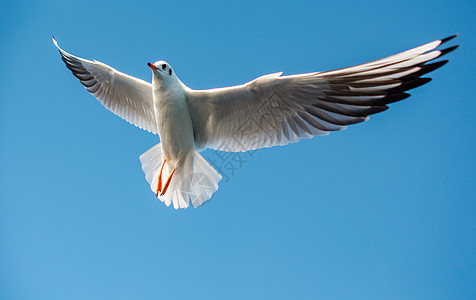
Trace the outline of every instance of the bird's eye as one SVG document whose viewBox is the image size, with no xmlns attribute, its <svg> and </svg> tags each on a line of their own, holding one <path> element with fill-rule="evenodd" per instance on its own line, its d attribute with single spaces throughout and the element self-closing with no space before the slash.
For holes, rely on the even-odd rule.
<svg viewBox="0 0 476 300">
<path fill-rule="evenodd" d="M 162 69 L 165 70 L 167 66 L 166 64 L 162 64 Z"/>
</svg>

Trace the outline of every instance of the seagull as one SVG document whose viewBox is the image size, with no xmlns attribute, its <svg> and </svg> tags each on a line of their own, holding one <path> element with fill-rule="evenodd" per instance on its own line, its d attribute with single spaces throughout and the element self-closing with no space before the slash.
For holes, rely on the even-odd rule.
<svg viewBox="0 0 476 300">
<path fill-rule="evenodd" d="M 439 46 L 448 42 L 458 35 L 453 35 L 376 61 L 336 70 L 284 76 L 282 72 L 264 75 L 242 85 L 204 90 L 193 90 L 182 83 L 169 63 L 161 60 L 154 63 L 146 63 L 152 72 L 152 83 L 122 73 L 103 63 L 79 58 L 62 50 L 53 36 L 53 43 L 57 47 L 66 66 L 85 88 L 109 110 L 137 127 L 159 135 L 160 142 L 141 155 L 140 159 L 146 179 L 156 197 L 168 206 L 172 204 L 175 209 L 199 206 L 209 200 L 218 188 L 218 184 L 222 177 L 200 154 L 201 150 L 208 148 L 221 151 L 242 152 L 291 143 L 345 129 L 349 125 L 367 121 L 370 115 L 387 110 L 389 104 L 402 100 L 410 96 L 406 91 L 428 83 L 431 79 L 422 76 L 445 65 L 449 60 L 432 61 L 456 49 L 457 45 L 438 50 Z"/>
</svg>

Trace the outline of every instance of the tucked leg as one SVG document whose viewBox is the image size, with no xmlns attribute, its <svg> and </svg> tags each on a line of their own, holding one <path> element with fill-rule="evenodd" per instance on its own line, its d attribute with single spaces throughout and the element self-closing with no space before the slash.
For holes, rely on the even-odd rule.
<svg viewBox="0 0 476 300">
<path fill-rule="evenodd" d="M 165 156 L 164 155 L 163 161 L 159 174 L 158 179 L 158 183 L 156 192 L 156 196 L 157 198 L 159 193 L 162 189 L 162 174 L 163 170 L 166 160 Z"/>
<path fill-rule="evenodd" d="M 169 176 L 165 184 L 161 194 L 159 195 L 163 196 L 165 194 L 170 183 L 173 175 L 175 171 L 175 169 L 173 169 L 173 170 Z"/>
</svg>

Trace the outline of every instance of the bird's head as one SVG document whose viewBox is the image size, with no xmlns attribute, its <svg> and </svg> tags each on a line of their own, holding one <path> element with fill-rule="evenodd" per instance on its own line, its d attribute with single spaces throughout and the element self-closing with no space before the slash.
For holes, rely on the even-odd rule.
<svg viewBox="0 0 476 300">
<path fill-rule="evenodd" d="M 158 61 L 153 64 L 149 62 L 147 64 L 150 68 L 152 70 L 153 76 L 154 79 L 158 79 L 159 81 L 164 83 L 167 82 L 173 82 L 177 81 L 177 78 L 171 67 L 167 62 L 163 61 Z"/>
</svg>

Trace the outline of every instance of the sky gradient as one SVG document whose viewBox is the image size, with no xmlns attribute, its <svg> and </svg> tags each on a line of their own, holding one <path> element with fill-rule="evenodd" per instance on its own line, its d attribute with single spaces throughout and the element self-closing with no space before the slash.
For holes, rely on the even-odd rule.
<svg viewBox="0 0 476 300">
<path fill-rule="evenodd" d="M 2 100 L 0 106 L 0 299 L 455 299 L 476 299 L 476 95 L 475 91 L 476 7 L 475 1 L 367 1 L 338 1 L 322 2 L 256 1 L 222 2 L 152 1 L 136 3 L 119 2 L 17 1 L 7 4 L 0 14 Z M 451 62 L 430 75 L 434 81 L 411 92 L 412 96 L 362 124 L 354 125 L 343 131 L 285 146 L 240 154 L 244 164 L 222 184 L 207 206 L 177 211 L 155 199 L 143 175 L 138 156 L 158 142 L 158 137 L 131 125 L 101 106 L 66 68 L 51 40 L 53 34 L 63 49 L 82 58 L 98 60 L 130 75 L 149 81 L 152 73 L 145 63 L 163 59 L 171 64 L 179 78 L 191 88 L 202 89 L 242 84 L 264 74 L 282 71 L 289 74 L 336 69 L 377 59 L 456 33 L 461 35 L 448 45 L 461 44 L 459 49 L 447 56 Z M 204 158 L 213 158 L 213 151 L 202 152 Z"/>
</svg>

